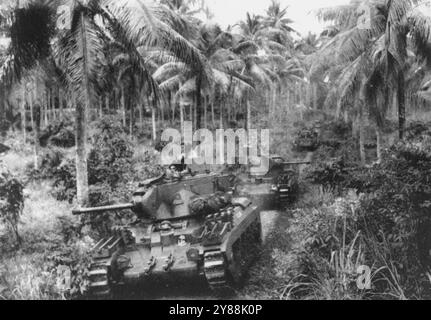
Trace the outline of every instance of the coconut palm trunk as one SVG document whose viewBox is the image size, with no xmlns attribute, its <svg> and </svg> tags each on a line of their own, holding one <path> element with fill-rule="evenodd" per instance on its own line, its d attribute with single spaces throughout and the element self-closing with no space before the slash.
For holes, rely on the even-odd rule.
<svg viewBox="0 0 431 320">
<path fill-rule="evenodd" d="M 153 106 L 151 110 L 152 110 L 152 135 L 153 141 L 156 141 L 157 137 L 157 122 L 156 117 L 157 109 Z"/>
<path fill-rule="evenodd" d="M 28 94 L 28 99 L 30 110 L 30 125 L 34 134 L 34 109 L 32 95 L 32 91 L 29 91 Z"/>
<path fill-rule="evenodd" d="M 144 105 L 143 104 L 141 100 L 141 104 L 140 102 L 138 109 L 139 113 L 139 129 L 141 133 L 143 130 L 144 124 L 143 117 L 144 109 L 143 111 L 144 107 Z"/>
<path fill-rule="evenodd" d="M 80 23 L 81 23 L 80 30 L 80 35 L 82 54 L 83 59 L 82 64 L 83 69 L 82 72 L 83 98 L 76 105 L 76 173 L 77 195 L 78 205 L 83 206 L 88 205 L 89 195 L 88 177 L 87 158 L 87 112 L 90 108 L 91 102 L 90 80 L 89 79 L 90 72 L 87 63 L 88 56 L 85 17 L 83 12 L 81 12 Z"/>
<path fill-rule="evenodd" d="M 364 113 L 362 100 L 357 102 L 354 102 L 358 104 L 359 116 L 358 121 L 359 119 L 359 148 L 361 165 L 365 167 L 366 162 L 365 145 L 365 136 L 364 117 Z"/>
<path fill-rule="evenodd" d="M 37 79 L 35 82 L 35 86 L 31 92 L 30 95 L 30 99 L 32 107 L 33 113 L 34 111 L 33 118 L 33 122 L 34 146 L 34 168 L 39 171 L 39 157 L 40 143 L 39 139 L 40 133 L 40 123 L 41 115 L 40 110 L 40 106 L 37 96 L 38 90 Z"/>
<path fill-rule="evenodd" d="M 314 110 L 318 110 L 318 85 L 319 84 L 315 83 L 313 85 L 313 108 Z"/>
<path fill-rule="evenodd" d="M 198 76 L 196 80 L 196 103 L 195 108 L 196 106 L 195 113 L 195 118 L 196 116 L 195 122 L 195 126 L 196 130 L 197 130 L 201 128 L 202 110 L 202 80 L 201 76 Z"/>
<path fill-rule="evenodd" d="M 376 134 L 377 152 L 377 159 L 378 163 L 381 163 L 382 161 L 382 137 L 381 130 L 377 125 L 376 127 Z"/>
<path fill-rule="evenodd" d="M 21 86 L 22 90 L 21 95 L 22 95 L 21 100 L 22 98 L 21 105 L 21 123 L 23 135 L 23 139 L 24 143 L 25 143 L 27 139 L 26 134 L 26 111 L 26 96 L 25 87 L 23 86 Z"/>
<path fill-rule="evenodd" d="M 63 92 L 61 88 L 59 86 L 58 90 L 59 104 L 59 119 L 62 120 L 63 118 L 64 107 L 63 104 L 64 99 L 63 96 Z"/>
<path fill-rule="evenodd" d="M 248 96 L 247 96 L 246 100 L 247 116 L 246 114 L 247 118 L 247 131 L 250 132 L 251 130 L 251 109 L 250 102 Z"/>
<path fill-rule="evenodd" d="M 135 104 L 132 98 L 130 97 L 129 96 L 129 101 L 130 115 L 129 132 L 131 140 L 133 137 L 134 129 L 135 115 L 135 111 L 134 106 Z"/>
<path fill-rule="evenodd" d="M 207 121 L 208 116 L 207 113 L 208 113 L 207 106 L 208 108 L 207 103 L 207 96 L 205 95 L 203 100 L 204 116 L 204 127 L 206 130 L 208 126 L 206 125 L 208 124 Z"/>
<path fill-rule="evenodd" d="M 214 101 L 214 97 L 211 101 L 211 111 L 212 123 L 214 129 L 216 127 L 215 120 L 215 112 Z"/>
<path fill-rule="evenodd" d="M 181 103 L 180 106 L 180 123 L 181 131 L 181 135 L 184 136 L 184 107 Z"/>
<path fill-rule="evenodd" d="M 399 139 L 404 139 L 405 130 L 406 122 L 406 118 L 405 97 L 405 79 L 404 74 L 401 70 L 398 76 L 397 101 L 398 99 L 398 106 L 399 128 Z"/>
<path fill-rule="evenodd" d="M 123 127 L 126 127 L 126 101 L 124 85 L 122 85 L 121 88 L 121 105 L 122 119 Z"/>
<path fill-rule="evenodd" d="M 55 93 L 54 89 L 51 89 L 51 118 L 54 120 L 58 119 L 56 117 L 56 100 Z"/>
</svg>

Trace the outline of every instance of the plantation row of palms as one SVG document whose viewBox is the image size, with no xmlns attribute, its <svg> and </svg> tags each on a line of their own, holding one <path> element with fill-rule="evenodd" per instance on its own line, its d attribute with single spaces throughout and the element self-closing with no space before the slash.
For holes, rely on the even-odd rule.
<svg viewBox="0 0 431 320">
<path fill-rule="evenodd" d="M 311 35 L 301 39 L 292 27 L 287 10 L 274 0 L 263 17 L 247 14 L 245 20 L 225 29 L 207 19 L 197 18 L 205 15 L 210 19 L 211 13 L 195 0 L 160 0 L 155 4 L 147 4 L 140 0 L 94 0 L 80 1 L 20 0 L 7 3 L 12 10 L 0 11 L 0 25 L 10 34 L 11 44 L 1 58 L 1 111 L 5 114 L 20 110 L 22 115 L 29 113 L 34 138 L 38 136 L 39 126 L 75 116 L 77 144 L 77 183 L 79 204 L 85 204 L 88 198 L 86 151 L 88 121 L 107 113 L 118 112 L 131 135 L 143 129 L 146 115 L 151 113 L 153 140 L 157 139 L 160 125 L 182 125 L 187 120 L 193 121 L 195 128 L 234 125 L 249 128 L 253 127 L 253 116 L 264 112 L 272 116 L 293 107 L 319 109 L 358 123 L 360 127 L 361 155 L 365 163 L 363 119 L 368 115 L 375 123 L 378 140 L 388 109 L 395 104 L 398 110 L 400 139 L 404 136 L 406 101 L 412 102 L 426 72 L 430 48 L 430 18 L 420 11 L 422 0 L 391 0 L 353 1 L 345 6 L 323 9 L 317 13 L 323 21 L 331 21 L 333 25 L 318 37 Z M 369 23 L 365 28 L 360 24 L 364 11 L 369 14 Z M 25 140 L 27 116 L 20 116 Z M 34 139 L 37 152 L 39 139 Z"/>
<path fill-rule="evenodd" d="M 393 0 L 382 1 L 374 0 L 372 1 L 352 1 L 349 5 L 333 8 L 321 9 L 318 14 L 324 20 L 334 22 L 333 32 L 334 36 L 319 51 L 310 68 L 310 76 L 315 82 L 327 77 L 332 87 L 326 97 L 325 107 L 334 108 L 337 118 L 343 112 L 357 119 L 360 126 L 361 158 L 365 164 L 364 137 L 364 117 L 368 115 L 376 128 L 378 156 L 381 160 L 380 138 L 387 114 L 391 108 L 395 108 L 399 119 L 399 138 L 404 139 L 406 123 L 406 103 L 412 106 L 424 99 L 420 94 L 422 81 L 430 66 L 431 41 L 430 37 L 431 19 L 427 1 Z M 358 19 L 358 13 L 363 15 Z"/>
</svg>

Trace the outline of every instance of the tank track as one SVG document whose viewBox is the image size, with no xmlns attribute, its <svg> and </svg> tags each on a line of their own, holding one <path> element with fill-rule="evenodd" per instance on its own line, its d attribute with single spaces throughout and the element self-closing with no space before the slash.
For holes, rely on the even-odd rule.
<svg viewBox="0 0 431 320">
<path fill-rule="evenodd" d="M 281 206 L 287 206 L 290 202 L 290 193 L 289 186 L 285 186 L 281 185 L 279 190 L 278 193 L 278 200 Z"/>
<path fill-rule="evenodd" d="M 97 299 L 108 299 L 112 298 L 112 291 L 110 283 L 110 273 L 109 268 L 105 259 L 104 261 L 100 261 L 92 263 L 90 267 L 88 275 L 89 277 L 89 291 L 90 297 Z"/>
<path fill-rule="evenodd" d="M 228 269 L 226 261 L 224 254 L 220 251 L 214 251 L 205 253 L 204 260 L 204 273 L 208 284 L 211 290 L 217 295 L 228 295 L 233 293 L 233 289 L 228 274 Z"/>
<path fill-rule="evenodd" d="M 204 273 L 208 284 L 211 290 L 218 296 L 224 297 L 233 295 L 235 291 L 234 287 L 242 284 L 243 278 L 255 257 L 256 253 L 260 251 L 261 240 L 261 221 L 259 219 L 252 224 L 238 241 L 233 245 L 233 259 L 232 263 L 234 267 L 235 273 L 233 274 L 230 272 L 227 260 L 224 254 L 220 251 L 213 251 L 205 253 L 204 258 Z"/>
</svg>

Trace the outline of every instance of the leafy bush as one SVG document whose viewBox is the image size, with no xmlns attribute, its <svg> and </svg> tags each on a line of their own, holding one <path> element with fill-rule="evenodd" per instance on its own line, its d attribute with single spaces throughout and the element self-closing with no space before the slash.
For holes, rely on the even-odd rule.
<svg viewBox="0 0 431 320">
<path fill-rule="evenodd" d="M 72 122 L 58 122 L 48 125 L 40 134 L 39 139 L 41 147 L 46 147 L 50 145 L 59 147 L 64 148 L 71 148 L 75 146 L 75 141 L 74 126 Z"/>
<path fill-rule="evenodd" d="M 88 163 L 89 173 L 89 184 L 92 185 L 105 182 L 113 188 L 121 181 L 127 181 L 127 175 L 131 173 L 132 159 L 134 153 L 133 146 L 129 140 L 128 136 L 119 122 L 113 117 L 104 117 L 97 124 L 96 129 L 94 134 L 93 147 L 89 155 Z"/>
<path fill-rule="evenodd" d="M 384 243 L 396 269 L 401 276 L 400 281 L 408 296 L 413 297 L 419 293 L 417 290 L 425 290 L 424 285 L 429 286 L 429 281 L 425 277 L 430 261 L 431 238 L 428 233 L 431 226 L 431 218 L 429 211 L 431 204 L 431 138 L 429 137 L 420 143 L 414 142 L 400 143 L 392 148 L 385 157 L 383 163 L 371 169 L 368 176 L 369 184 L 369 192 L 361 204 L 361 229 L 368 230 L 370 237 L 374 235 L 379 244 Z M 430 296 L 431 291 L 427 288 L 426 295 Z"/>
<path fill-rule="evenodd" d="M 12 176 L 6 168 L 0 165 L 0 222 L 4 224 L 13 232 L 17 242 L 20 244 L 20 237 L 18 231 L 18 225 L 20 220 L 20 216 L 22 212 L 24 204 L 23 186 L 22 183 Z"/>
<path fill-rule="evenodd" d="M 427 124 L 420 122 L 412 122 L 406 129 L 406 139 L 410 141 L 416 139 L 421 139 L 422 136 L 431 136 L 430 125 L 431 124 Z"/>
<path fill-rule="evenodd" d="M 338 188 L 342 184 L 346 181 L 346 176 L 349 174 L 344 162 L 339 159 L 335 159 L 331 161 L 318 162 L 308 169 L 306 178 L 313 183 L 334 189 Z"/>
<path fill-rule="evenodd" d="M 361 243 L 364 265 L 373 266 L 375 272 L 379 270 L 373 293 L 383 298 L 387 297 L 400 299 L 420 297 L 426 299 L 431 296 L 431 289 L 428 271 L 430 263 L 431 238 L 429 234 L 431 219 L 429 212 L 431 205 L 431 137 L 424 134 L 414 139 L 396 144 L 385 153 L 381 164 L 366 168 L 346 168 L 338 164 L 328 166 L 320 170 L 314 170 L 311 177 L 313 181 L 324 185 L 338 186 L 338 194 L 342 194 L 349 187 L 354 187 L 357 193 L 362 193 L 359 203 L 355 205 L 354 216 L 347 225 L 345 237 L 351 240 L 355 233 L 363 235 L 354 244 Z M 340 241 L 333 242 L 333 234 L 338 234 L 335 239 L 340 239 L 334 223 L 334 219 L 323 206 L 318 210 L 299 210 L 301 216 L 295 216 L 294 224 L 300 224 L 293 233 L 307 240 L 303 244 L 308 262 L 313 261 L 322 266 L 322 261 L 326 263 L 330 262 L 329 253 L 340 252 L 336 244 Z M 312 278 L 319 283 L 324 271 L 319 269 Z M 330 273 L 322 279 L 331 278 Z M 313 273 L 309 271 L 304 274 Z"/>
<path fill-rule="evenodd" d="M 75 161 L 71 159 L 67 159 L 60 164 L 60 166 L 54 168 L 52 173 L 53 177 L 53 193 L 58 201 L 65 201 L 72 202 L 76 195 L 76 170 Z"/>
</svg>

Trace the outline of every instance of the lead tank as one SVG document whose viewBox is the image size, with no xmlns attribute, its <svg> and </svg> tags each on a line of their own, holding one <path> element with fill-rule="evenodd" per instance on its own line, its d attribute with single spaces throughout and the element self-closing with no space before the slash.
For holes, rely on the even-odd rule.
<svg viewBox="0 0 431 320">
<path fill-rule="evenodd" d="M 175 179 L 167 179 L 163 176 L 144 182 L 133 195 L 133 202 L 129 204 L 74 210 L 72 214 L 96 214 L 132 210 L 136 216 L 136 221 L 127 225 L 114 227 L 110 238 L 100 240 L 92 250 L 92 261 L 89 273 L 90 293 L 93 297 L 108 298 L 112 296 L 116 288 L 135 284 L 161 286 L 170 282 L 204 280 L 217 295 L 232 292 L 232 288 L 239 285 L 259 250 L 261 243 L 261 226 L 260 213 L 248 197 L 232 197 L 233 177 L 229 175 L 204 174 L 193 176 L 187 176 Z"/>
</svg>

